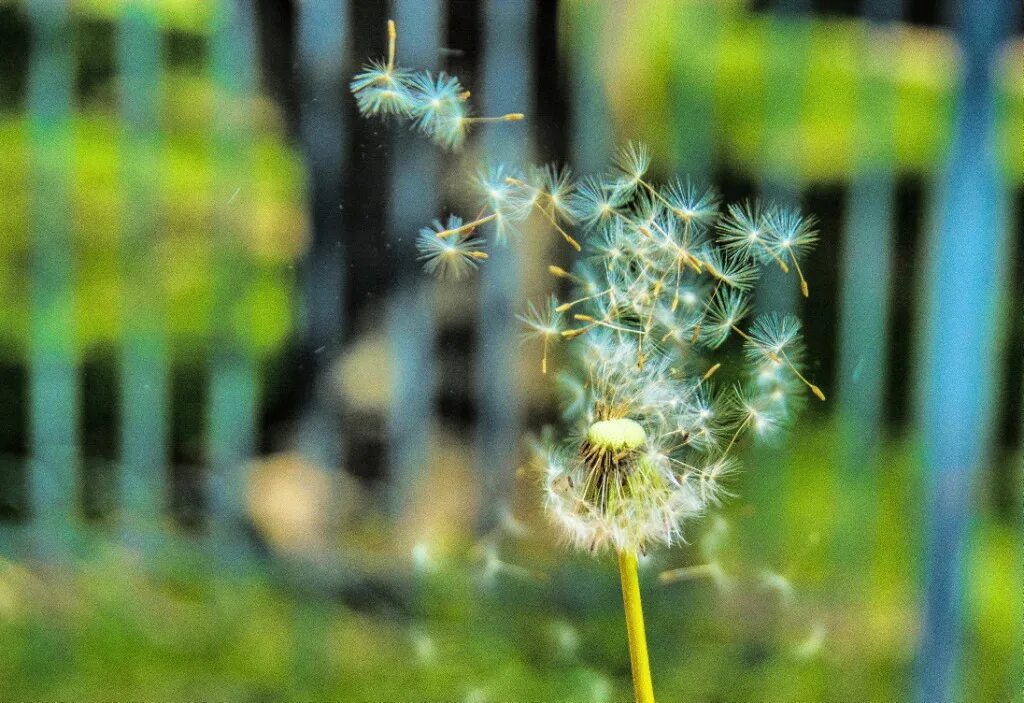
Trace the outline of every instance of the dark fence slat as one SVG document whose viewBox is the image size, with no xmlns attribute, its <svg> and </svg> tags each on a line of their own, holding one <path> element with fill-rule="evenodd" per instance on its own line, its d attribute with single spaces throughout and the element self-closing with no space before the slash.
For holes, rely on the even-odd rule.
<svg viewBox="0 0 1024 703">
<path fill-rule="evenodd" d="M 507 510 L 519 443 L 520 416 L 516 374 L 516 312 L 520 309 L 517 243 L 511 240 L 507 245 L 497 245 L 490 248 L 491 258 L 482 269 L 480 298 L 479 349 L 475 374 L 476 394 L 479 411 L 477 443 L 477 455 L 482 495 L 479 529 L 486 534 L 498 524 L 503 510 Z M 481 86 L 483 114 L 498 115 L 513 112 L 531 113 L 532 38 L 533 3 L 529 0 L 488 0 L 484 4 L 484 28 L 482 35 L 484 54 Z M 490 161 L 522 164 L 528 156 L 528 120 L 523 123 L 499 124 L 486 127 L 483 134 L 484 152 Z"/>
<path fill-rule="evenodd" d="M 30 197 L 30 454 L 29 500 L 40 548 L 46 553 L 69 542 L 79 513 L 77 483 L 79 460 L 77 437 L 79 423 L 77 361 L 74 334 L 74 256 L 72 214 L 72 103 L 74 71 L 69 3 L 55 1 L 30 4 L 32 46 L 28 80 L 28 106 L 31 156 Z"/>
<path fill-rule="evenodd" d="M 389 191 L 388 235 L 392 245 L 395 279 L 388 310 L 387 328 L 392 368 L 390 403 L 388 412 L 389 482 L 388 505 L 392 516 L 397 517 L 403 509 L 426 461 L 436 387 L 432 282 L 418 269 L 415 244 L 418 229 L 426 224 L 436 211 L 438 202 L 439 151 L 404 125 L 396 125 L 391 141 L 391 167 Z M 442 28 L 442 8 L 440 0 L 398 0 L 394 6 L 394 18 L 399 29 L 399 59 L 401 64 L 434 70 L 438 67 Z"/>
</svg>

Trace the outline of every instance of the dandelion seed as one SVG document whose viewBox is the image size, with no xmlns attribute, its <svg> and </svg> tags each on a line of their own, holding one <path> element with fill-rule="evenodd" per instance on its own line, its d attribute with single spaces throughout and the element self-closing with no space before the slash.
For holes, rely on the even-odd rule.
<svg viewBox="0 0 1024 703">
<path fill-rule="evenodd" d="M 543 353 L 541 365 L 542 373 L 546 374 L 548 370 L 548 353 L 551 342 L 559 340 L 563 329 L 563 315 L 559 308 L 558 301 L 554 296 L 550 296 L 542 308 L 535 306 L 532 301 L 528 303 L 526 314 L 516 316 L 527 328 L 523 339 L 541 338 L 543 345 Z"/>
<path fill-rule="evenodd" d="M 783 271 L 788 272 L 788 266 L 775 251 L 777 244 L 777 235 L 771 221 L 771 210 L 766 210 L 759 205 L 747 202 L 741 205 L 735 204 L 729 206 L 727 216 L 718 222 L 721 243 L 725 249 L 753 261 L 764 264 L 775 261 Z"/>
<path fill-rule="evenodd" d="M 441 146 L 451 148 L 459 146 L 465 138 L 467 110 L 465 102 L 459 98 L 464 91 L 457 78 L 441 72 L 435 76 L 428 71 L 414 73 L 409 82 L 414 101 L 411 112 L 415 126 L 423 133 Z"/>
<path fill-rule="evenodd" d="M 614 165 L 622 173 L 622 177 L 616 181 L 612 188 L 618 197 L 623 198 L 631 197 L 643 181 L 644 176 L 650 166 L 651 158 L 649 148 L 644 144 L 636 142 L 629 142 L 624 148 L 620 149 L 615 158 Z"/>
<path fill-rule="evenodd" d="M 600 224 L 605 224 L 617 216 L 617 211 L 624 203 L 623 197 L 615 192 L 614 187 L 596 178 L 588 177 L 579 184 L 573 199 L 572 210 L 586 227 L 593 227 Z"/>
<path fill-rule="evenodd" d="M 363 67 L 363 72 L 357 75 L 350 84 L 351 90 L 356 95 L 358 109 L 363 116 L 399 116 L 410 117 L 415 104 L 414 98 L 409 89 L 412 73 L 404 69 L 390 67 L 380 61 L 372 61 Z"/>
<path fill-rule="evenodd" d="M 710 348 L 716 348 L 722 344 L 749 312 L 749 301 L 739 290 L 729 289 L 720 292 L 712 298 L 711 302 L 707 306 L 707 314 L 704 323 L 701 328 L 703 342 Z"/>
<path fill-rule="evenodd" d="M 463 226 L 461 218 L 453 215 L 449 217 L 447 225 L 443 225 L 435 219 L 432 228 L 421 228 L 416 244 L 419 254 L 418 260 L 424 261 L 424 270 L 440 278 L 459 280 L 478 267 L 479 262 L 486 259 L 487 255 L 482 249 L 484 242 L 478 238 L 469 237 L 465 238 L 444 236 L 448 232 L 457 231 Z"/>
<path fill-rule="evenodd" d="M 575 191 L 575 182 L 572 171 L 569 167 L 559 167 L 555 165 L 548 165 L 539 171 L 534 171 L 534 178 L 537 188 L 545 195 L 553 216 L 568 223 L 576 222 L 576 216 L 573 210 L 572 196 Z"/>
<path fill-rule="evenodd" d="M 814 227 L 815 223 L 814 218 L 803 218 L 796 212 L 786 209 L 777 209 L 769 215 L 769 221 L 776 235 L 776 252 L 779 257 L 792 262 L 798 275 L 804 297 L 809 297 L 809 286 L 804 276 L 798 260 L 798 255 L 805 251 L 817 241 L 817 233 Z"/>
<path fill-rule="evenodd" d="M 713 189 L 700 189 L 691 182 L 672 179 L 660 192 L 663 200 L 677 217 L 687 222 L 691 222 L 700 226 L 711 226 L 717 219 L 719 214 L 718 205 L 718 197 Z"/>
</svg>

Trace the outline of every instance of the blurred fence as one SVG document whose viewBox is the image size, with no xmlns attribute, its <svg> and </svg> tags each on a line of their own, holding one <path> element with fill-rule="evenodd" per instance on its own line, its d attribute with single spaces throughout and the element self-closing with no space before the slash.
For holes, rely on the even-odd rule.
<svg viewBox="0 0 1024 703">
<path fill-rule="evenodd" d="M 178 463 L 202 463 L 211 543 L 228 562 L 246 554 L 246 463 L 257 454 L 263 389 L 286 343 L 296 347 L 298 399 L 293 445 L 313 463 L 336 470 L 346 454 L 343 404 L 336 389 L 336 363 L 344 351 L 349 260 L 367 237 L 386 237 L 389 287 L 385 317 L 389 394 L 384 416 L 388 470 L 383 502 L 393 519 L 402 515 L 427 462 L 438 391 L 439 348 L 433 286 L 415 267 L 414 232 L 438 213 L 444 194 L 443 156 L 411 134 L 392 129 L 380 147 L 386 163 L 386 234 L 369 233 L 347 215 L 345 185 L 352 182 L 351 105 L 345 86 L 359 58 L 351 50 L 353 32 L 383 35 L 382 27 L 355 25 L 352 6 L 342 0 L 298 3 L 296 24 L 302 168 L 276 127 L 261 116 L 255 10 L 250 2 L 196 3 L 188 13 L 163 3 L 82 4 L 95 20 L 115 28 L 117 91 L 114 113 L 76 105 L 71 3 L 40 0 L 16 6 L 31 35 L 24 114 L 0 115 L 11 158 L 0 174 L 28 195 L 2 212 L 3 241 L 11 243 L 0 282 L 8 300 L 26 300 L 27 311 L 6 310 L 0 335 L 7 359 L 27 370 L 27 431 L 23 457 L 12 439 L 7 456 L 5 499 L 23 519 L 4 523 L 5 550 L 35 558 L 74 552 L 95 535 L 158 543 L 170 532 L 165 518 Z M 805 309 L 837 323 L 833 379 L 844 452 L 837 474 L 838 555 L 855 593 L 869 558 L 890 361 L 890 339 L 909 335 L 893 325 L 892 310 L 911 296 L 925 317 L 913 350 L 929 481 L 929 537 L 921 699 L 940 700 L 952 691 L 972 485 L 990 445 L 998 343 L 1008 337 L 993 325 L 1010 300 L 1003 262 L 1009 253 L 1008 181 L 1020 184 L 1024 88 L 1014 74 L 1022 53 L 998 54 L 1013 15 L 1010 1 L 962 3 L 960 60 L 940 33 L 918 34 L 900 26 L 900 3 L 864 0 L 864 22 L 807 19 L 808 3 L 779 0 L 757 17 L 714 2 L 644 2 L 628 8 L 579 0 L 562 3 L 562 29 L 572 115 L 568 152 L 580 171 L 600 169 L 618 136 L 647 138 L 658 146 L 666 167 L 711 180 L 724 171 L 743 174 L 763 196 L 797 204 L 817 181 L 843 184 L 842 221 L 838 232 L 825 232 L 817 260 L 826 273 L 807 304 L 769 287 L 759 306 L 777 310 Z M 510 500 L 524 400 L 516 370 L 513 316 L 524 291 L 517 251 L 497 249 L 481 275 L 473 378 L 481 533 L 492 529 Z M 481 2 L 479 95 L 486 114 L 545 109 L 532 103 L 540 74 L 533 42 L 537 4 L 528 0 Z M 84 409 L 98 401 L 82 391 L 85 361 L 95 348 L 117 349 L 116 473 L 120 480 L 119 529 L 82 519 Z M 388 9 L 399 22 L 403 63 L 440 68 L 448 7 L 440 0 L 395 0 Z M 913 283 L 902 278 L 896 243 L 898 179 L 912 171 L 928 182 L 929 233 L 914 255 L 931 263 Z M 777 530 L 772 494 L 784 480 L 785 448 L 753 460 L 775 470 L 750 484 L 763 535 Z M 533 158 L 530 140 L 491 129 L 479 139 L 486 159 L 520 162 Z M 205 63 L 180 76 L 166 73 L 167 42 L 200 42 Z M 177 385 L 189 383 L 200 400 L 175 418 Z M 204 447 L 183 456 L 174 446 L 182 432 L 203 438 Z M 103 193 L 104 213 L 87 212 L 96 193 Z M 936 65 L 907 64 L 918 50 Z M 192 204 L 188 212 L 176 214 L 172 198 Z"/>
</svg>

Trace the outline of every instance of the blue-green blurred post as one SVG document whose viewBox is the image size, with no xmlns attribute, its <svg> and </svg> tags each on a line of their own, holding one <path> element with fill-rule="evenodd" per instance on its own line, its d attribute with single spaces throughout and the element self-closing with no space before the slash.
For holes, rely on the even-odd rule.
<svg viewBox="0 0 1024 703">
<path fill-rule="evenodd" d="M 499 523 L 501 511 L 507 509 L 519 442 L 520 419 L 516 377 L 516 314 L 519 304 L 519 292 L 517 242 L 491 246 L 489 260 L 482 268 L 481 276 L 478 365 L 475 373 L 476 395 L 479 411 L 477 447 L 482 483 L 481 511 L 479 525 L 481 533 L 489 532 Z M 521 111 L 527 115 L 526 122 L 489 124 L 483 131 L 484 152 L 490 161 L 521 165 L 529 156 L 529 120 L 531 111 L 532 29 L 534 3 L 530 0 L 487 0 L 484 4 L 483 67 L 481 86 L 483 114 L 492 116 Z"/>
<path fill-rule="evenodd" d="M 340 409 L 332 376 L 332 365 L 341 352 L 343 340 L 345 279 L 343 191 L 347 126 L 342 102 L 349 77 L 347 49 L 349 26 L 348 3 L 344 0 L 308 0 L 298 5 L 297 47 L 301 102 L 301 138 L 307 170 L 306 206 L 310 222 L 310 243 L 300 269 L 301 308 L 297 322 L 302 359 L 310 365 L 311 382 L 298 427 L 298 448 L 306 458 L 329 470 L 340 470 L 342 445 Z M 322 662 L 330 660 L 333 640 L 328 592 L 322 601 L 307 600 L 297 608 L 294 626 L 295 633 L 294 676 L 309 690 L 317 690 L 326 672 Z"/>
<path fill-rule="evenodd" d="M 388 228 L 393 264 L 394 285 L 388 312 L 388 336 L 392 369 L 392 385 L 388 415 L 389 477 L 388 505 L 392 516 L 397 518 L 404 508 L 426 461 L 435 390 L 433 301 L 431 280 L 419 270 L 415 245 L 418 229 L 426 224 L 435 212 L 438 200 L 439 157 L 437 149 L 405 125 L 397 125 L 392 134 Z M 401 64 L 433 70 L 437 68 L 441 43 L 443 14 L 440 0 L 397 0 L 393 14 L 399 31 L 398 47 Z"/>
<path fill-rule="evenodd" d="M 770 5 L 771 14 L 766 25 L 764 70 L 765 100 L 764 134 L 760 194 L 764 201 L 795 209 L 800 203 L 801 164 L 799 131 L 802 120 L 807 62 L 810 50 L 809 0 L 774 0 Z M 777 547 L 783 539 L 785 504 L 778 498 L 787 494 L 787 479 L 790 454 L 785 444 L 778 446 L 760 446 L 754 450 L 751 500 L 756 510 L 752 532 L 754 549 L 774 566 Z M 798 304 L 799 284 L 794 270 L 786 274 L 776 263 L 766 265 L 755 295 L 756 313 L 795 313 Z"/>
<path fill-rule="evenodd" d="M 603 28 L 608 14 L 608 5 L 580 0 L 564 4 L 567 14 L 566 22 L 572 28 L 568 33 L 571 71 L 571 102 L 573 130 L 571 141 L 571 152 L 572 164 L 579 174 L 597 173 L 609 163 L 614 147 L 614 141 L 607 97 L 600 70 L 602 58 L 601 44 Z"/>
<path fill-rule="evenodd" d="M 28 79 L 28 103 L 31 164 L 29 228 L 30 250 L 30 451 L 29 497 L 40 551 L 45 556 L 70 545 L 79 512 L 77 474 L 79 462 L 78 439 L 79 413 L 74 301 L 74 255 L 72 213 L 72 103 L 74 68 L 72 51 L 69 3 L 62 0 L 47 0 L 29 4 L 32 33 L 32 45 Z"/>
<path fill-rule="evenodd" d="M 923 425 L 924 457 L 927 469 L 927 515 L 924 618 L 918 670 L 917 699 L 923 702 L 959 700 L 955 670 L 961 653 L 966 557 L 975 476 L 985 461 L 990 432 L 996 310 L 1003 250 L 1001 243 L 1006 193 L 996 149 L 997 127 L 996 119 L 997 87 L 994 72 L 999 46 L 1014 25 L 1018 0 L 969 0 L 957 5 L 956 27 L 962 53 L 962 76 L 954 118 L 953 137 L 943 176 L 930 280 L 930 302 L 925 327 L 927 350 L 923 395 Z"/>
<path fill-rule="evenodd" d="M 836 511 L 838 518 L 836 555 L 847 583 L 855 589 L 863 588 L 868 572 L 875 526 L 876 462 L 882 431 L 883 396 L 886 382 L 895 200 L 895 87 L 888 69 L 895 48 L 894 23 L 900 19 L 902 3 L 897 0 L 864 0 L 863 7 L 866 21 L 862 37 L 854 143 L 856 159 L 855 170 L 847 199 L 846 225 L 841 256 L 839 318 L 838 398 L 841 448 Z"/>
<path fill-rule="evenodd" d="M 719 3 L 705 0 L 686 0 L 675 4 L 673 22 L 675 40 L 672 46 L 672 69 L 668 74 L 668 96 L 672 123 L 670 151 L 669 155 L 672 172 L 695 179 L 696 183 L 705 184 L 712 176 L 714 153 L 714 93 L 718 53 L 721 43 L 722 9 Z"/>
<path fill-rule="evenodd" d="M 299 448 L 306 457 L 327 468 L 338 468 L 342 449 L 340 413 L 331 375 L 332 364 L 340 353 L 343 339 L 345 278 L 343 241 L 344 225 L 342 194 L 344 175 L 344 150 L 347 127 L 342 104 L 346 80 L 346 39 L 349 21 L 346 2 L 342 0 L 309 0 L 298 5 L 298 53 L 302 103 L 301 135 L 308 171 L 307 207 L 310 217 L 310 243 L 300 271 L 301 311 L 297 322 L 303 359 L 311 365 L 312 382 L 299 425 Z"/>
<path fill-rule="evenodd" d="M 139 3 L 126 6 L 120 21 L 117 41 L 120 76 L 122 128 L 121 143 L 121 228 L 120 262 L 123 315 L 121 361 L 121 452 L 123 508 L 127 529 L 155 528 L 164 508 L 169 440 L 169 385 L 163 278 L 157 227 L 160 175 L 163 170 L 160 156 L 161 130 L 160 122 L 161 36 L 152 3 Z"/>
<path fill-rule="evenodd" d="M 252 263 L 246 248 L 252 214 L 246 211 L 246 204 L 252 202 L 249 157 L 252 143 L 254 98 L 256 89 L 257 59 L 253 5 L 247 0 L 225 0 L 217 5 L 212 36 L 211 65 L 216 94 L 213 133 L 214 170 L 213 341 L 210 375 L 208 421 L 211 515 L 211 534 L 218 552 L 232 561 L 244 555 L 245 464 L 254 453 L 258 406 L 257 361 L 248 334 L 251 311 L 248 299 L 252 281 Z"/>
</svg>

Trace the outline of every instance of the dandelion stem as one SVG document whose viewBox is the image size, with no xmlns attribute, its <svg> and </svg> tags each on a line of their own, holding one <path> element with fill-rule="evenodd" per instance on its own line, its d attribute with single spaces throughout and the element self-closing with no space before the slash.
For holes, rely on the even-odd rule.
<svg viewBox="0 0 1024 703">
<path fill-rule="evenodd" d="M 388 39 L 388 57 L 387 70 L 389 74 L 394 69 L 396 52 L 397 29 L 394 21 L 389 19 L 387 23 Z"/>
<path fill-rule="evenodd" d="M 484 123 L 491 122 L 518 121 L 524 119 L 525 115 L 522 113 L 509 113 L 501 116 L 477 117 L 467 117 L 462 120 L 466 123 Z"/>
<path fill-rule="evenodd" d="M 809 297 L 809 286 L 804 276 L 798 261 L 794 252 L 789 250 L 790 257 L 793 262 L 800 281 L 801 289 L 802 293 L 805 298 Z"/>
<path fill-rule="evenodd" d="M 630 655 L 635 698 L 636 703 L 655 703 L 649 663 L 639 584 L 636 554 L 630 551 L 618 551 L 618 559 Z"/>
<path fill-rule="evenodd" d="M 444 230 L 437 233 L 437 237 L 444 238 L 463 232 L 470 231 L 481 225 L 496 219 L 498 215 L 496 213 L 478 219 L 458 227 Z"/>
</svg>

